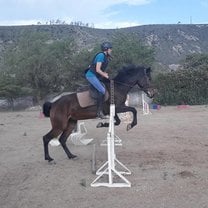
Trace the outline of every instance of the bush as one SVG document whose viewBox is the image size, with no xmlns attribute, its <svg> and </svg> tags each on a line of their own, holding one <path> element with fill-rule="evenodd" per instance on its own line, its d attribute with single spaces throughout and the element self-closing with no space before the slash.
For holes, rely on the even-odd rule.
<svg viewBox="0 0 208 208">
<path fill-rule="evenodd" d="M 155 102 L 162 104 L 172 105 L 183 104 L 197 105 L 202 104 L 207 104 L 208 102 L 208 68 L 206 69 L 201 69 L 195 70 L 185 69 L 177 71 L 166 73 L 168 74 L 158 74 L 155 78 L 155 83 L 157 88 L 159 92 L 155 99 Z"/>
</svg>

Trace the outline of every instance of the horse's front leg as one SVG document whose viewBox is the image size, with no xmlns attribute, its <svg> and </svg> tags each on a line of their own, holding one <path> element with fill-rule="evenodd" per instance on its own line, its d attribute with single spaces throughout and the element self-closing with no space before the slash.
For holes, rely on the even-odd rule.
<svg viewBox="0 0 208 208">
<path fill-rule="evenodd" d="M 117 126 L 120 125 L 121 121 L 117 113 L 115 113 L 115 118 L 114 116 L 115 120 L 114 126 L 115 125 Z"/>
<path fill-rule="evenodd" d="M 121 106 L 116 108 L 116 113 L 119 113 L 132 112 L 133 116 L 133 121 L 127 125 L 127 131 L 131 129 L 132 128 L 137 125 L 137 111 L 134 107 L 126 106 Z"/>
</svg>

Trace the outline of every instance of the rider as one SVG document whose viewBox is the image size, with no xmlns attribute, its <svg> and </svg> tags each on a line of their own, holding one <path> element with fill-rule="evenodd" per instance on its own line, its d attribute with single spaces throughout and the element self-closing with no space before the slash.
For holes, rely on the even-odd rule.
<svg viewBox="0 0 208 208">
<path fill-rule="evenodd" d="M 108 63 L 111 57 L 112 48 L 112 44 L 109 42 L 105 42 L 101 44 L 101 48 L 102 52 L 97 53 L 94 58 L 85 75 L 87 80 L 98 90 L 97 110 L 97 116 L 102 119 L 105 118 L 105 117 L 103 113 L 103 105 L 105 93 L 106 89 L 105 88 L 100 80 L 103 78 L 109 79 L 108 72 L 107 74 L 106 69 L 108 65 Z"/>
</svg>

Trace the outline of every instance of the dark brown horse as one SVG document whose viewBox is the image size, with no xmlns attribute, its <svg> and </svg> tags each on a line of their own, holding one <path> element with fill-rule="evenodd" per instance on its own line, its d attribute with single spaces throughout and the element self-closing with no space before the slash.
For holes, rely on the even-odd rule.
<svg viewBox="0 0 208 208">
<path fill-rule="evenodd" d="M 96 118 L 96 105 L 86 107 L 82 108 L 78 102 L 77 93 L 72 93 L 67 95 L 63 96 L 54 102 L 48 102 L 44 103 L 43 108 L 43 112 L 46 117 L 50 117 L 52 128 L 43 138 L 44 148 L 45 160 L 51 161 L 54 160 L 50 157 L 48 147 L 49 142 L 54 138 L 60 135 L 59 140 L 63 148 L 69 159 L 77 157 L 71 153 L 68 148 L 66 144 L 67 139 L 71 133 L 75 128 L 78 120 L 91 119 Z M 120 120 L 117 114 L 125 112 L 133 112 L 133 121 L 127 125 L 127 130 L 133 128 L 137 123 L 137 112 L 135 108 L 124 105 L 126 100 L 128 92 L 137 84 L 149 97 L 153 97 L 154 91 L 150 84 L 151 78 L 151 69 L 143 66 L 137 66 L 131 65 L 120 70 L 116 77 L 113 79 L 114 83 L 114 100 L 116 112 L 115 113 L 115 125 L 119 125 L 121 121 Z M 104 103 L 104 114 L 109 115 L 110 98 Z M 106 89 L 110 92 L 110 80 L 105 80 Z M 100 123 L 99 127 L 104 127 L 108 126 L 108 123 Z"/>
</svg>

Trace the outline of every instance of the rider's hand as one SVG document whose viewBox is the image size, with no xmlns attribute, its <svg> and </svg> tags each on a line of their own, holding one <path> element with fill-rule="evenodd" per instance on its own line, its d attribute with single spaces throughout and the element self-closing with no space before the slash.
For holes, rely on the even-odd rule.
<svg viewBox="0 0 208 208">
<path fill-rule="evenodd" d="M 109 77 L 108 73 L 104 72 L 103 74 L 103 78 L 104 77 L 107 79 L 109 79 Z"/>
</svg>

